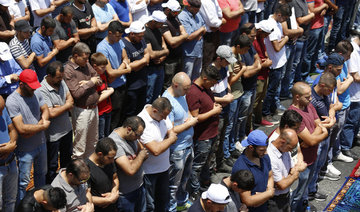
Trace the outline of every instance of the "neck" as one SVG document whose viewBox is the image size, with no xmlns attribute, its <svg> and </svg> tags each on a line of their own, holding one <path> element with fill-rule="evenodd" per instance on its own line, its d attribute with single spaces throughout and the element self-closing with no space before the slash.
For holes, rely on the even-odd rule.
<svg viewBox="0 0 360 212">
<path fill-rule="evenodd" d="M 231 188 L 231 182 L 230 177 L 231 176 L 227 177 L 224 179 L 223 180 L 223 181 L 228 188 Z"/>
<path fill-rule="evenodd" d="M 170 86 L 167 90 L 173 97 L 179 97 L 177 96 L 176 96 L 174 90 L 172 86 Z"/>
<path fill-rule="evenodd" d="M 280 137 L 279 137 L 271 143 L 281 152 L 280 149 L 281 144 L 280 141 Z"/>
<path fill-rule="evenodd" d="M 40 189 L 36 191 L 35 190 L 34 195 L 33 193 L 35 199 L 37 203 L 42 203 L 40 202 L 44 201 L 44 190 L 42 189 Z"/>
<path fill-rule="evenodd" d="M 194 83 L 202 88 L 203 88 L 203 84 L 204 82 L 202 78 L 201 77 L 197 78 L 194 82 Z"/>
<path fill-rule="evenodd" d="M 42 31 L 41 28 L 41 26 L 38 31 L 40 35 L 41 34 L 43 36 L 47 36 L 44 34 L 46 33 Z"/>
<path fill-rule="evenodd" d="M 20 34 L 17 34 L 16 36 L 19 41 L 22 42 L 26 39 L 22 37 L 21 38 Z"/>
<path fill-rule="evenodd" d="M 56 84 L 53 84 L 51 80 L 50 80 L 48 76 L 45 77 L 47 83 L 52 87 L 57 90 L 59 87 L 57 86 L 54 85 Z"/>
<path fill-rule="evenodd" d="M 85 5 L 84 7 L 84 4 L 79 3 L 81 2 L 75 1 L 74 0 L 74 5 L 78 8 L 80 9 L 84 9 Z"/>
<path fill-rule="evenodd" d="M 300 105 L 298 102 L 295 102 L 293 101 L 292 105 L 297 108 L 301 110 L 304 110 L 305 107 Z"/>
<path fill-rule="evenodd" d="M 89 158 L 89 160 L 90 160 L 96 165 L 99 167 L 104 167 L 104 166 L 99 159 L 99 158 L 96 154 L 95 152 L 91 154 Z"/>
<path fill-rule="evenodd" d="M 151 118 L 155 120 L 153 113 L 153 108 L 150 104 L 150 106 L 146 107 L 146 111 L 147 111 Z"/>
<path fill-rule="evenodd" d="M 100 7 L 103 8 L 104 8 L 105 4 L 99 1 L 96 1 L 95 4 Z"/>
<path fill-rule="evenodd" d="M 108 36 L 105 38 L 107 40 L 109 44 L 114 44 L 116 42 L 111 41 Z"/>
<path fill-rule="evenodd" d="M 60 174 L 61 176 L 64 180 L 64 181 L 70 185 L 71 186 L 73 186 L 70 182 L 68 178 L 65 170 L 63 170 L 63 172 L 62 170 Z"/>
<path fill-rule="evenodd" d="M 21 89 L 20 88 L 19 86 L 16 90 L 21 96 L 25 97 L 25 96 Z"/>
<path fill-rule="evenodd" d="M 248 147 L 246 150 L 245 148 L 245 154 L 247 158 L 251 161 L 256 164 L 260 164 L 260 159 L 256 157 L 254 157 L 252 153 Z"/>
<path fill-rule="evenodd" d="M 314 88 L 314 89 L 316 93 L 317 94 L 322 97 L 325 96 L 321 93 L 321 89 L 319 85 L 317 84 Z"/>
</svg>

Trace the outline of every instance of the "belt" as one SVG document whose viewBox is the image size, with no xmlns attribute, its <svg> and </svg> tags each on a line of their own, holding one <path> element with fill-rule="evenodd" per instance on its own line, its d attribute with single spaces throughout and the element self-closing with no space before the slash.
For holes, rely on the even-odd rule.
<svg viewBox="0 0 360 212">
<path fill-rule="evenodd" d="M 93 109 L 97 107 L 97 105 L 83 106 L 77 106 L 77 105 L 75 106 L 83 109 Z"/>
<path fill-rule="evenodd" d="M 14 160 L 15 156 L 15 154 L 13 154 L 13 155 L 10 159 L 10 160 L 4 163 L 0 163 L 0 166 L 6 166 L 10 165 L 10 163 Z"/>
</svg>

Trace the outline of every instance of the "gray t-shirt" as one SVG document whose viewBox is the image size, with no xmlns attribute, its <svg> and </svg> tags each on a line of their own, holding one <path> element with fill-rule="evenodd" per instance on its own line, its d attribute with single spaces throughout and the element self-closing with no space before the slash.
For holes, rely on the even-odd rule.
<svg viewBox="0 0 360 212">
<path fill-rule="evenodd" d="M 55 178 L 51 184 L 51 186 L 56 187 L 62 188 L 64 191 L 66 195 L 66 201 L 67 199 L 66 207 L 62 209 L 59 210 L 62 212 L 71 212 L 80 211 L 77 207 L 81 205 L 82 205 L 86 204 L 87 200 L 86 196 L 87 188 L 88 188 L 87 183 L 80 184 L 79 186 L 70 186 L 62 177 L 60 173 L 64 171 L 65 173 L 66 169 L 60 169 L 59 173 Z"/>
<path fill-rule="evenodd" d="M 76 25 L 74 21 L 72 19 L 71 22 L 68 24 L 64 23 L 60 23 L 58 20 L 54 19 L 56 23 L 56 27 L 53 34 L 51 36 L 52 41 L 57 40 L 63 40 L 67 41 L 68 39 L 72 38 L 75 33 L 77 33 Z M 60 51 L 59 54 L 56 55 L 56 59 L 62 61 L 60 62 L 65 62 L 67 61 L 69 56 L 72 54 L 72 50 L 73 46 L 69 46 L 69 47 Z"/>
<path fill-rule="evenodd" d="M 46 76 L 41 83 L 42 87 L 39 88 L 45 103 L 51 108 L 57 105 L 61 106 L 65 104 L 66 100 L 66 96 L 69 90 L 65 82 L 61 80 L 61 84 L 58 91 L 57 91 L 51 86 L 47 83 Z M 46 137 L 48 141 L 53 142 L 57 141 L 68 133 L 72 130 L 72 126 L 70 122 L 69 116 L 69 112 L 66 111 L 59 116 L 54 118 L 50 119 L 51 123 L 49 127 L 46 131 Z"/>
<path fill-rule="evenodd" d="M 40 121 L 41 117 L 41 112 L 40 107 L 45 104 L 42 96 L 39 90 L 35 90 L 33 97 L 27 97 L 21 96 L 16 90 L 7 98 L 6 103 L 6 107 L 11 118 L 21 115 L 23 120 L 24 124 L 36 125 Z M 38 147 L 42 144 L 46 142 L 44 131 L 41 131 L 36 134 L 28 138 L 24 138 L 23 136 L 19 135 L 17 143 L 17 150 L 26 152 L 30 152 Z"/>
<path fill-rule="evenodd" d="M 144 176 L 143 166 L 141 166 L 137 172 L 132 176 L 127 175 L 121 168 L 117 166 L 117 173 L 119 181 L 120 181 L 119 190 L 121 194 L 126 194 L 135 190 L 139 188 L 143 183 L 143 174 Z M 114 131 L 108 136 L 114 140 L 118 148 L 117 153 L 115 157 L 115 160 L 120 157 L 122 156 L 126 156 L 130 159 L 134 160 L 137 156 L 138 150 L 136 143 L 137 142 L 130 142 L 126 141 L 122 138 Z"/>
</svg>

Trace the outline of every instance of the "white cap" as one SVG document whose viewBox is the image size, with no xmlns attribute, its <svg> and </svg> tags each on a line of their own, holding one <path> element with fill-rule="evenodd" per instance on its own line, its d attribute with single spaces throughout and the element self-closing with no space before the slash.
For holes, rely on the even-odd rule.
<svg viewBox="0 0 360 212">
<path fill-rule="evenodd" d="M 237 63 L 237 58 L 236 60 L 235 56 L 232 51 L 231 47 L 230 47 L 226 45 L 222 45 L 218 47 L 216 51 L 217 56 L 218 56 L 225 59 L 231 64 L 235 63 L 236 61 Z"/>
<path fill-rule="evenodd" d="M 139 21 L 135 21 L 131 23 L 130 27 L 125 29 L 125 33 L 127 33 L 127 34 L 131 32 L 136 33 L 140 33 L 145 31 L 145 26 L 143 22 Z"/>
<path fill-rule="evenodd" d="M 260 29 L 265 32 L 268 33 L 272 33 L 272 32 L 274 28 L 273 24 L 271 24 L 271 22 L 267 20 L 263 20 L 258 23 L 255 23 L 255 27 L 256 29 Z"/>
<path fill-rule="evenodd" d="M 176 0 L 169 0 L 168 2 L 164 3 L 162 3 L 162 7 L 164 8 L 168 8 L 172 11 L 175 12 L 179 12 L 181 9 L 181 7 L 178 1 Z"/>
<path fill-rule="evenodd" d="M 159 10 L 155 10 L 152 14 L 150 18 L 150 20 L 153 20 L 157 22 L 162 23 L 166 22 L 167 18 L 167 17 L 163 12 Z"/>
<path fill-rule="evenodd" d="M 220 184 L 211 184 L 208 189 L 208 190 L 202 193 L 201 198 L 204 199 L 208 199 L 212 201 L 213 202 L 220 204 L 227 204 L 232 201 L 227 188 L 224 186 Z"/>
<path fill-rule="evenodd" d="M 7 7 L 11 6 L 10 5 L 10 0 L 0 0 L 0 5 Z"/>
<path fill-rule="evenodd" d="M 0 42 L 0 57 L 2 61 L 7 61 L 13 58 L 9 48 L 8 44 L 7 44 L 4 42 Z"/>
</svg>

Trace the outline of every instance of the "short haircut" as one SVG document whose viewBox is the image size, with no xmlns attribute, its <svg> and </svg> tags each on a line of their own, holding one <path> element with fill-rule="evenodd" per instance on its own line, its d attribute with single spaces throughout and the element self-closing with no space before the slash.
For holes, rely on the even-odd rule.
<svg viewBox="0 0 360 212">
<path fill-rule="evenodd" d="M 82 42 L 78 42 L 77 45 L 76 43 L 72 50 L 72 55 L 74 56 L 76 53 L 79 57 L 80 56 L 85 53 L 85 54 L 89 54 L 91 53 L 90 49 L 88 45 Z"/>
<path fill-rule="evenodd" d="M 135 131 L 141 126 L 144 128 L 145 128 L 145 123 L 143 119 L 141 117 L 137 116 L 133 116 L 126 118 L 122 125 L 122 127 L 127 128 L 125 127 L 130 127 L 131 129 Z"/>
<path fill-rule="evenodd" d="M 108 31 L 111 31 L 112 33 L 121 32 L 119 33 L 124 33 L 125 29 L 123 25 L 118 21 L 111 21 L 108 27 Z"/>
<path fill-rule="evenodd" d="M 242 48 L 247 47 L 251 47 L 251 43 L 252 43 L 250 39 L 247 35 L 242 34 L 238 36 L 234 42 L 235 47 L 239 45 L 241 49 Z"/>
<path fill-rule="evenodd" d="M 202 69 L 201 73 L 201 77 L 206 77 L 211 80 L 214 80 L 219 81 L 221 78 L 220 72 L 213 66 L 211 65 L 207 67 Z"/>
<path fill-rule="evenodd" d="M 81 173 L 90 173 L 89 167 L 88 166 L 83 159 L 75 159 L 71 160 L 69 164 L 68 164 L 66 168 L 66 172 L 67 174 L 71 173 L 77 177 L 78 178 L 79 178 Z"/>
<path fill-rule="evenodd" d="M 44 25 L 45 29 L 45 30 L 49 28 L 54 28 L 56 27 L 56 23 L 54 19 L 48 16 L 46 17 L 43 19 L 42 19 L 41 23 L 41 27 L 43 27 Z"/>
<path fill-rule="evenodd" d="M 325 84 L 327 86 L 335 87 L 337 83 L 336 78 L 334 74 L 328 71 L 321 73 L 320 79 L 318 83 L 319 84 Z"/>
<path fill-rule="evenodd" d="M 248 35 L 248 33 L 249 35 L 254 28 L 256 26 L 252 23 L 249 22 L 244 24 L 240 27 L 239 31 L 241 35 L 242 34 L 244 33 Z"/>
<path fill-rule="evenodd" d="M 282 15 L 280 16 L 290 17 L 292 14 L 291 8 L 286 2 L 285 4 L 281 4 L 275 9 L 274 13 L 279 13 Z"/>
<path fill-rule="evenodd" d="M 350 41 L 346 40 L 343 40 L 339 42 L 335 47 L 335 52 L 337 53 L 341 53 L 342 55 L 346 54 L 350 51 L 351 52 L 353 52 L 354 49 L 353 46 L 352 46 Z"/>
<path fill-rule="evenodd" d="M 190 6 L 198 8 L 202 7 L 201 6 L 201 0 L 187 0 L 187 1 L 189 5 Z"/>
<path fill-rule="evenodd" d="M 169 113 L 172 109 L 172 106 L 169 100 L 165 97 L 160 97 L 156 99 L 155 99 L 152 104 L 152 107 L 156 109 L 161 113 L 165 111 L 169 111 Z"/>
<path fill-rule="evenodd" d="M 105 55 L 99 52 L 95 52 L 97 53 L 92 54 L 90 58 L 90 61 L 93 66 L 94 64 L 98 66 L 103 65 L 107 65 L 108 63 L 108 61 Z"/>
<path fill-rule="evenodd" d="M 118 148 L 113 139 L 108 137 L 105 137 L 98 141 L 95 148 L 95 152 L 97 153 L 101 152 L 105 157 L 106 154 L 107 156 L 109 152 L 113 150 L 117 151 Z"/>
<path fill-rule="evenodd" d="M 253 175 L 251 171 L 247 170 L 240 170 L 236 172 L 231 174 L 230 179 L 232 182 L 236 182 L 238 184 L 238 188 L 242 189 L 243 190 L 248 191 L 252 190 L 255 186 L 255 180 Z"/>
<path fill-rule="evenodd" d="M 66 195 L 63 189 L 58 187 L 49 187 L 44 190 L 45 197 L 49 204 L 56 209 L 61 209 L 65 207 L 67 203 L 66 196 Z"/>
<path fill-rule="evenodd" d="M 59 61 L 56 61 L 52 62 L 47 66 L 46 71 L 47 75 L 51 75 L 49 76 L 54 77 L 56 76 L 57 69 L 58 70 L 62 73 L 64 72 L 64 68 L 62 63 Z"/>
<path fill-rule="evenodd" d="M 291 128 L 296 126 L 296 125 L 301 123 L 303 118 L 299 113 L 294 110 L 286 110 L 282 116 L 280 120 L 280 124 L 279 127 L 280 129 L 284 129 L 286 125 Z"/>
<path fill-rule="evenodd" d="M 73 13 L 73 11 L 71 7 L 70 6 L 66 6 L 62 8 L 60 12 L 60 14 L 64 15 L 65 16 L 72 15 Z"/>
</svg>

